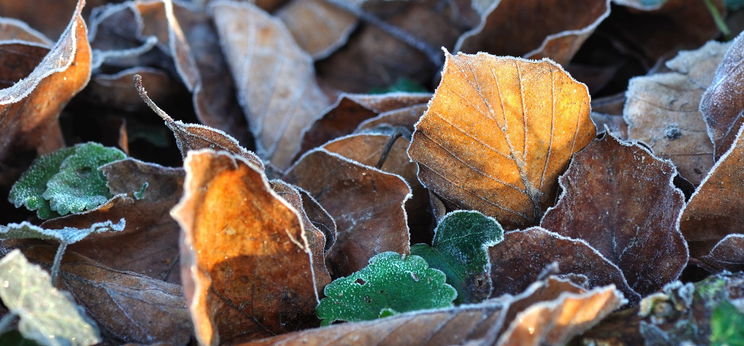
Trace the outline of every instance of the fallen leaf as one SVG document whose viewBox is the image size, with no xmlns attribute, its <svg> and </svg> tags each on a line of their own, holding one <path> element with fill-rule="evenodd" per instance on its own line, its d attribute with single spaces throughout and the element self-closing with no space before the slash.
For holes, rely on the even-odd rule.
<svg viewBox="0 0 744 346">
<path fill-rule="evenodd" d="M 598 134 L 608 132 L 614 136 L 623 139 L 627 139 L 628 135 L 628 126 L 622 115 L 615 115 L 593 112 L 591 114 L 591 118 L 598 130 Z"/>
<path fill-rule="evenodd" d="M 355 132 L 361 132 L 365 130 L 369 130 L 379 126 L 397 126 L 404 127 L 413 133 L 415 124 L 428 108 L 426 103 L 401 108 L 381 113 L 374 117 L 362 121 L 356 128 Z"/>
<path fill-rule="evenodd" d="M 366 267 L 348 276 L 336 279 L 325 287 L 324 292 L 325 298 L 321 299 L 316 309 L 317 316 L 322 320 L 321 325 L 325 326 L 338 321 L 354 321 L 371 320 L 410 311 L 450 307 L 457 294 L 456 290 L 445 282 L 447 278 L 443 272 L 434 268 L 430 268 L 426 260 L 421 257 L 413 255 L 406 256 L 393 252 L 383 252 L 372 257 Z"/>
<path fill-rule="evenodd" d="M 723 269 L 734 272 L 744 270 L 744 234 L 728 234 L 713 247 L 708 254 L 701 257 L 700 259 L 707 264 L 717 269 Z"/>
<path fill-rule="evenodd" d="M 50 276 L 38 266 L 30 263 L 19 250 L 14 250 L 0 259 L 0 281 L 3 287 L 0 293 L 3 303 L 13 313 L 21 317 L 17 327 L 23 336 L 44 345 L 68 344 L 73 345 L 92 345 L 101 342 L 98 330 L 66 295 L 58 290 L 52 285 Z"/>
<path fill-rule="evenodd" d="M 36 149 L 41 153 L 47 153 L 64 145 L 57 118 L 64 105 L 87 84 L 90 76 L 90 47 L 87 40 L 87 30 L 81 14 L 85 1 L 79 0 L 68 26 L 54 46 L 34 68 L 25 64 L 27 75 L 11 86 L 0 90 L 0 132 L 4 134 L 0 140 L 0 161 L 4 161 L 13 150 Z M 1 54 L 6 59 L 18 59 L 11 55 Z M 0 73 L 0 80 L 13 80 L 7 78 Z M 32 54 L 30 60 L 36 61 Z M 11 77 L 18 72 L 13 71 Z"/>
<path fill-rule="evenodd" d="M 300 188 L 293 186 L 293 188 L 301 195 L 303 209 L 311 223 L 321 231 L 325 236 L 325 248 L 326 252 L 335 244 L 337 236 L 337 226 L 332 216 L 306 191 Z"/>
<path fill-rule="evenodd" d="M 404 205 L 406 200 L 410 198 L 411 190 L 407 183 L 400 177 L 347 159 L 337 154 L 321 149 L 316 149 L 307 153 L 287 171 L 284 180 L 308 191 L 333 217 L 338 227 L 338 237 L 334 246 L 327 256 L 327 261 L 332 277 L 347 276 L 364 267 L 375 254 L 390 251 L 406 254 L 410 252 L 409 233 Z"/>
<path fill-rule="evenodd" d="M 26 221 L 19 223 L 11 223 L 4 226 L 0 224 L 0 239 L 54 239 L 64 246 L 78 242 L 92 234 L 107 232 L 119 232 L 123 230 L 126 224 L 123 218 L 116 223 L 109 221 L 100 222 L 91 224 L 84 228 L 68 227 L 57 229 L 52 229 L 40 227 L 32 224 Z"/>
<path fill-rule="evenodd" d="M 477 210 L 494 217 L 508 229 L 512 229 L 535 224 L 552 201 L 557 190 L 557 177 L 565 169 L 571 156 L 590 142 L 596 133 L 589 115 L 589 96 L 585 86 L 574 80 L 557 65 L 549 60 L 531 61 L 505 57 L 496 57 L 482 53 L 475 55 L 460 54 L 453 56 L 447 53 L 442 80 L 425 114 L 417 124 L 408 152 L 411 159 L 419 164 L 419 178 L 423 185 L 459 208 Z"/>
<path fill-rule="evenodd" d="M 744 60 L 742 53 L 744 42 L 744 33 L 738 35 L 731 44 L 716 71 L 713 81 L 703 95 L 700 104 L 700 109 L 708 128 L 708 133 L 714 145 L 716 158 L 718 159 L 733 146 L 738 129 L 743 123 L 741 119 L 744 112 L 744 97 L 741 86 L 744 81 L 744 74 L 741 67 Z"/>
<path fill-rule="evenodd" d="M 697 50 L 680 52 L 675 58 L 665 63 L 673 72 L 636 77 L 629 81 L 624 112 L 624 118 L 628 124 L 628 138 L 644 142 L 660 157 L 671 159 L 677 167 L 681 175 L 695 185 L 700 183 L 714 163 L 713 146 L 706 130 L 705 122 L 698 108 L 703 93 L 710 84 L 714 71 L 729 45 L 712 41 Z"/>
<path fill-rule="evenodd" d="M 148 95 L 156 102 L 164 102 L 169 103 L 174 96 L 174 91 L 182 89 L 179 81 L 171 77 L 162 70 L 146 67 L 133 67 L 111 74 L 97 73 L 93 75 L 89 84 L 80 95 L 88 101 L 99 105 L 132 112 L 139 111 L 147 109 L 147 105 L 143 103 L 136 89 L 132 87 L 133 75 L 141 75 L 144 87 L 149 91 Z"/>
<path fill-rule="evenodd" d="M 503 0 L 491 2 L 490 8 L 483 12 L 479 25 L 460 36 L 454 50 L 466 53 L 484 52 L 501 56 L 505 55 L 520 56 L 533 59 L 547 57 L 563 65 L 568 63 L 584 42 L 610 13 L 610 0 L 599 1 L 587 0 L 566 2 L 558 0 L 544 1 Z"/>
<path fill-rule="evenodd" d="M 568 237 L 584 240 L 622 270 L 631 287 L 642 295 L 647 295 L 659 289 L 665 284 L 677 279 L 686 265 L 688 258 L 687 246 L 679 228 L 678 220 L 684 204 L 684 195 L 672 184 L 676 171 L 671 162 L 659 160 L 650 152 L 641 146 L 624 143 L 610 135 L 605 135 L 602 139 L 596 140 L 575 156 L 566 172 L 559 180 L 563 192 L 557 204 L 546 212 L 541 222 L 541 227 Z"/>
<path fill-rule="evenodd" d="M 15 40 L 34 43 L 38 43 L 47 47 L 51 47 L 53 43 L 43 34 L 37 31 L 24 22 L 13 18 L 4 18 L 0 17 L 0 42 L 5 41 L 13 41 Z"/>
<path fill-rule="evenodd" d="M 311 58 L 297 46 L 284 24 L 253 5 L 248 3 L 217 1 L 210 6 L 226 58 L 229 64 L 238 89 L 238 97 L 256 140 L 257 153 L 261 157 L 269 160 L 280 170 L 286 169 L 300 149 L 300 144 L 297 138 L 301 136 L 304 129 L 321 115 L 323 110 L 328 104 L 326 97 L 316 83 Z"/>
<path fill-rule="evenodd" d="M 186 176 L 184 196 L 170 213 L 182 227 L 181 276 L 197 338 L 200 343 L 210 345 L 267 336 L 308 327 L 314 325 L 313 312 L 318 300 L 317 286 L 320 278 L 314 273 L 313 253 L 324 250 L 311 248 L 304 231 L 302 220 L 297 211 L 275 193 L 261 170 L 244 159 L 225 153 L 208 150 L 190 151 L 185 160 Z"/>
<path fill-rule="evenodd" d="M 276 14 L 283 22 L 291 33 L 299 46 L 317 60 L 328 56 L 339 47 L 345 44 L 352 31 L 356 28 L 358 20 L 355 15 L 337 7 L 325 0 L 293 0 L 279 10 Z"/>
<path fill-rule="evenodd" d="M 480 302 L 489 297 L 492 290 L 492 284 L 490 276 L 491 265 L 488 253 L 488 248 L 502 241 L 504 232 L 499 223 L 494 219 L 486 216 L 476 211 L 454 211 L 444 216 L 435 229 L 431 246 L 424 244 L 416 244 L 411 247 L 411 253 L 424 258 L 431 267 L 443 271 L 447 276 L 447 282 L 457 290 L 458 294 L 456 304 Z"/>
<path fill-rule="evenodd" d="M 741 128 L 738 133 L 734 143 L 728 151 L 724 153 L 691 197 L 682 213 L 680 224 L 680 228 L 689 245 L 691 256 L 698 258 L 707 255 L 717 243 L 729 234 L 744 233 L 739 216 L 744 210 L 740 201 L 742 187 L 741 183 L 744 179 L 744 173 L 741 168 L 744 163 L 744 136 Z"/>
<path fill-rule="evenodd" d="M 583 240 L 568 238 L 538 227 L 534 227 L 526 230 L 507 232 L 504 241 L 489 248 L 489 254 L 491 261 L 491 279 L 494 284 L 491 296 L 497 297 L 503 294 L 514 294 L 524 290 L 537 279 L 545 268 L 553 263 L 558 263 L 558 273 L 569 273 L 585 275 L 588 279 L 589 287 L 598 287 L 612 284 L 620 290 L 626 298 L 633 302 L 640 300 L 640 296 L 629 286 L 621 270 Z"/>
</svg>

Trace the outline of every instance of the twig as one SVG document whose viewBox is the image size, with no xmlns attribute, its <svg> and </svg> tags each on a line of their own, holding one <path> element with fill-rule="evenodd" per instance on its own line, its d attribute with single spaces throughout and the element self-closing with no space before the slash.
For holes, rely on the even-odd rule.
<svg viewBox="0 0 744 346">
<path fill-rule="evenodd" d="M 731 32 L 727 25 L 723 19 L 718 9 L 711 0 L 704 0 L 705 3 L 716 25 L 722 33 L 727 40 L 731 40 Z"/>
</svg>

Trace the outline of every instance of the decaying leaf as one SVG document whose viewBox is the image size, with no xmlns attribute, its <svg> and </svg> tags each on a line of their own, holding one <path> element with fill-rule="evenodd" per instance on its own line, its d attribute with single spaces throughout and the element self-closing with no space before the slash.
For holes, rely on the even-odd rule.
<svg viewBox="0 0 744 346">
<path fill-rule="evenodd" d="M 416 244 L 411 247 L 411 254 L 423 257 L 431 267 L 443 271 L 447 277 L 447 282 L 453 286 L 458 292 L 457 303 L 477 303 L 489 297 L 492 290 L 492 284 L 490 276 L 491 264 L 487 249 L 503 240 L 503 230 L 497 221 L 476 211 L 455 211 L 444 216 L 434 231 L 434 238 L 431 246 L 424 244 Z"/>
<path fill-rule="evenodd" d="M 314 325 L 313 312 L 318 300 L 316 286 L 320 286 L 322 278 L 314 272 L 313 253 L 324 251 L 322 247 L 313 249 L 305 234 L 301 217 L 295 209 L 274 192 L 262 170 L 240 157 L 209 150 L 189 151 L 184 164 L 186 171 L 185 191 L 181 200 L 170 213 L 182 227 L 181 276 L 197 338 L 200 343 L 210 345 L 250 339 L 303 328 Z"/>
<path fill-rule="evenodd" d="M 81 14 L 85 1 L 79 0 L 68 26 L 55 45 L 37 65 L 20 65 L 27 68 L 21 80 L 6 78 L 15 75 L 19 72 L 11 68 L 11 75 L 6 77 L 4 72 L 0 71 L 0 80 L 18 80 L 14 85 L 0 89 L 0 134 L 0 161 L 5 160 L 13 150 L 26 149 L 35 149 L 44 154 L 64 145 L 57 118 L 63 107 L 72 97 L 87 84 L 90 76 L 90 48 L 87 38 L 87 30 Z M 0 54 L 4 59 L 17 59 L 17 56 Z M 31 61 L 37 61 L 35 56 L 31 55 Z"/>
<path fill-rule="evenodd" d="M 346 276 L 363 268 L 374 255 L 388 250 L 406 255 L 410 252 L 409 233 L 404 205 L 405 201 L 410 198 L 411 190 L 407 183 L 400 177 L 350 160 L 324 149 L 316 149 L 307 153 L 287 171 L 284 180 L 308 191 L 335 219 L 338 229 L 338 237 L 334 246 L 327 257 L 329 268 L 333 277 Z"/>
<path fill-rule="evenodd" d="M 700 108 L 708 128 L 708 133 L 714 145 L 716 158 L 720 158 L 733 144 L 739 129 L 744 122 L 741 118 L 744 114 L 744 92 L 741 86 L 744 81 L 744 73 L 742 67 L 744 59 L 744 33 L 740 33 L 731 44 L 722 61 L 716 70 L 714 79 L 702 97 Z"/>
<path fill-rule="evenodd" d="M 3 288 L 0 292 L 3 304 L 13 313 L 20 317 L 19 330 L 24 337 L 35 341 L 43 345 L 92 345 L 101 342 L 98 330 L 66 295 L 56 289 L 52 284 L 49 275 L 39 267 L 30 263 L 19 250 L 14 250 L 0 260 L 0 282 Z"/>
<path fill-rule="evenodd" d="M 256 140 L 257 153 L 263 158 L 270 160 L 278 169 L 286 169 L 300 148 L 299 138 L 305 128 L 320 116 L 323 110 L 328 104 L 328 100 L 316 83 L 311 58 L 297 46 L 290 33 L 281 21 L 272 17 L 252 4 L 223 1 L 211 3 L 211 8 L 225 54 L 237 86 L 239 99 Z"/>
<path fill-rule="evenodd" d="M 610 0 L 600 1 L 596 0 L 566 1 L 557 0 L 547 1 L 501 0 L 491 2 L 490 7 L 482 13 L 482 17 L 478 26 L 462 35 L 457 42 L 455 50 L 467 53 L 484 52 L 497 55 L 523 56 L 531 59 L 547 57 L 561 64 L 567 64 L 583 43 L 596 28 L 610 13 Z"/>
<path fill-rule="evenodd" d="M 744 136 L 741 127 L 733 145 L 718 161 L 709 174 L 703 181 L 687 203 L 681 217 L 680 228 L 689 245 L 691 257 L 699 257 L 707 255 L 719 241 L 729 234 L 744 233 L 739 215 L 744 214 L 744 206 L 740 203 L 744 178 L 744 172 L 741 168 L 744 164 Z"/>
<path fill-rule="evenodd" d="M 711 83 L 714 71 L 729 46 L 712 40 L 698 50 L 681 52 L 674 58 L 666 63 L 672 72 L 634 78 L 630 80 L 626 97 L 624 117 L 628 124 L 628 137 L 632 139 L 642 141 L 653 149 L 655 154 L 673 161 L 682 176 L 695 185 L 699 184 L 713 165 L 713 145 L 708 135 L 702 115 L 698 109 L 703 92 Z"/>
<path fill-rule="evenodd" d="M 591 141 L 595 134 L 595 128 L 589 116 L 589 97 L 586 87 L 573 79 L 558 65 L 548 60 L 529 61 L 516 58 L 500 57 L 480 53 L 476 55 L 459 54 L 455 56 L 447 54 L 442 80 L 425 114 L 417 124 L 408 153 L 411 158 L 419 164 L 419 178 L 426 187 L 460 208 L 477 210 L 494 217 L 508 229 L 535 224 L 552 201 L 557 190 L 557 177 L 566 167 L 571 156 Z"/>
<path fill-rule="evenodd" d="M 417 122 L 427 109 L 427 104 L 423 103 L 423 104 L 414 105 L 385 112 L 361 122 L 357 127 L 356 132 L 360 132 L 374 128 L 382 125 L 395 126 L 399 126 L 407 128 L 409 131 L 413 132 L 415 123 Z"/>
<path fill-rule="evenodd" d="M 735 234 L 728 234 L 713 247 L 708 254 L 701 257 L 700 259 L 709 265 L 717 269 L 724 269 L 734 272 L 744 270 L 744 234 L 737 233 Z"/>
<path fill-rule="evenodd" d="M 613 284 L 631 301 L 637 302 L 641 297 L 628 284 L 621 270 L 583 240 L 568 238 L 538 227 L 534 227 L 523 231 L 506 232 L 504 241 L 489 248 L 489 254 L 491 261 L 491 279 L 494 284 L 491 296 L 497 297 L 503 294 L 514 294 L 524 290 L 537 279 L 547 266 L 557 263 L 559 273 L 569 273 L 586 275 L 589 287 L 596 287 Z"/>
<path fill-rule="evenodd" d="M 298 45 L 315 59 L 320 59 L 329 55 L 337 48 L 345 43 L 352 31 L 356 27 L 358 20 L 356 16 L 335 6 L 326 0 L 294 0 L 280 9 L 276 14 L 284 23 L 292 34 Z"/>
<path fill-rule="evenodd" d="M 43 34 L 37 31 L 24 22 L 16 19 L 0 17 L 0 42 L 5 41 L 11 41 L 15 40 L 41 44 L 51 48 L 52 42 Z"/>
<path fill-rule="evenodd" d="M 688 257 L 687 245 L 679 229 L 679 217 L 684 204 L 684 194 L 672 184 L 676 171 L 670 162 L 657 159 L 651 152 L 641 146 L 624 143 L 610 135 L 605 135 L 602 139 L 596 140 L 575 156 L 565 174 L 560 177 L 560 183 L 564 192 L 555 206 L 547 211 L 541 222 L 541 227 L 568 237 L 584 240 L 622 270 L 630 286 L 636 291 L 644 295 L 652 293 L 679 276 L 687 263 Z"/>
<path fill-rule="evenodd" d="M 410 311 L 450 307 L 457 294 L 456 290 L 445 282 L 447 277 L 439 270 L 430 267 L 425 259 L 414 255 L 407 256 L 392 252 L 383 252 L 372 257 L 367 266 L 349 276 L 336 279 L 325 287 L 324 295 L 316 309 L 318 316 L 322 321 L 320 325 L 328 325 L 337 321 L 356 321 L 371 320 Z"/>
</svg>

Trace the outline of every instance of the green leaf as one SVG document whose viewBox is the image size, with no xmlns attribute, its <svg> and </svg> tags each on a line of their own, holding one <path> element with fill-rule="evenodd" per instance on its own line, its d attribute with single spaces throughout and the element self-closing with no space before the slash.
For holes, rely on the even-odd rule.
<svg viewBox="0 0 744 346">
<path fill-rule="evenodd" d="M 15 250 L 0 260 L 0 297 L 7 308 L 20 317 L 18 328 L 23 336 L 43 345 L 92 345 L 101 341 L 97 328 L 89 323 L 69 297 L 52 286 L 49 275 L 38 266 L 29 263 L 19 250 Z"/>
<path fill-rule="evenodd" d="M 504 232 L 500 224 L 493 218 L 484 215 L 477 211 L 454 211 L 445 216 L 435 230 L 434 238 L 431 247 L 425 244 L 416 244 L 411 247 L 411 253 L 423 257 L 431 267 L 443 271 L 447 277 L 447 282 L 455 288 L 458 293 L 457 304 L 470 303 L 477 303 L 489 297 L 492 289 L 490 274 L 490 260 L 487 248 L 504 240 Z"/>
<path fill-rule="evenodd" d="M 744 345 L 744 314 L 738 310 L 735 306 L 727 301 L 724 301 L 714 309 L 711 319 L 711 338 L 710 336 L 711 345 L 717 345 L 740 346 Z"/>
<path fill-rule="evenodd" d="M 397 313 L 425 309 L 450 307 L 457 294 L 456 290 L 445 283 L 446 277 L 441 271 L 429 267 L 425 260 L 418 256 L 407 256 L 392 252 L 385 252 L 372 257 L 365 268 L 347 277 L 336 279 L 324 288 L 325 297 L 321 300 L 316 310 L 318 316 L 322 321 L 322 325 L 328 325 L 336 321 L 354 321 L 369 320 L 393 315 Z"/>
<path fill-rule="evenodd" d="M 23 206 L 32 211 L 37 210 L 37 216 L 41 219 L 46 219 L 59 216 L 56 212 L 52 211 L 47 200 L 42 197 L 47 188 L 47 182 L 58 172 L 63 160 L 74 153 L 75 149 L 71 147 L 61 149 L 50 154 L 42 156 L 36 159 L 29 168 L 12 187 L 9 196 L 9 201 L 14 204 L 16 208 Z"/>
<path fill-rule="evenodd" d="M 72 244 L 77 242 L 94 233 L 115 232 L 124 230 L 126 223 L 124 218 L 121 218 L 117 224 L 110 221 L 99 222 L 93 224 L 88 228 L 83 229 L 71 227 L 67 227 L 60 229 L 45 229 L 25 221 L 19 224 L 13 223 L 4 226 L 0 225 L 0 239 L 26 239 L 30 238 L 37 239 L 53 239 L 65 244 Z"/>
</svg>

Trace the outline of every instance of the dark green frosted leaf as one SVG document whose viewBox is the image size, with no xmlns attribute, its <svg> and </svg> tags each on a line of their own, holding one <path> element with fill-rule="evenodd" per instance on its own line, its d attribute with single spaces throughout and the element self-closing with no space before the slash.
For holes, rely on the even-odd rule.
<svg viewBox="0 0 744 346">
<path fill-rule="evenodd" d="M 75 149 L 71 147 L 61 149 L 50 154 L 42 156 L 35 160 L 29 168 L 19 179 L 13 186 L 9 195 L 9 201 L 17 207 L 25 206 L 28 210 L 37 211 L 37 216 L 41 219 L 48 219 L 59 215 L 51 209 L 48 201 L 41 196 L 47 190 L 47 183 L 54 175 L 58 173 L 63 160 L 74 153 Z"/>
<path fill-rule="evenodd" d="M 479 302 L 489 297 L 492 289 L 490 274 L 490 261 L 487 248 L 504 240 L 504 232 L 500 224 L 493 218 L 484 215 L 477 211 L 454 211 L 445 216 L 435 230 L 435 234 L 431 247 L 425 244 L 417 244 L 411 247 L 411 253 L 423 257 L 431 267 L 443 271 L 447 277 L 447 282 L 458 291 L 458 297 L 455 302 L 459 304 Z"/>
<path fill-rule="evenodd" d="M 440 271 L 429 267 L 425 260 L 418 256 L 407 256 L 392 252 L 384 252 L 373 257 L 365 268 L 349 276 L 337 279 L 325 287 L 324 292 L 326 297 L 321 300 L 316 311 L 324 326 L 337 321 L 354 321 L 371 320 L 396 314 L 415 310 L 450 307 L 457 294 L 456 290 L 445 282 L 447 277 Z"/>
<path fill-rule="evenodd" d="M 0 297 L 7 308 L 12 312 L 19 316 L 18 329 L 23 336 L 43 345 L 92 345 L 101 341 L 97 328 L 89 323 L 69 297 L 52 286 L 50 276 L 41 268 L 28 262 L 19 250 L 15 250 L 0 260 Z"/>
<path fill-rule="evenodd" d="M 13 223 L 4 226 L 0 225 L 0 239 L 53 239 L 66 244 L 73 244 L 94 233 L 115 232 L 124 230 L 126 224 L 125 219 L 121 218 L 117 224 L 110 221 L 99 222 L 93 224 L 88 228 L 80 229 L 82 228 L 67 227 L 60 229 L 47 229 L 37 226 L 25 221 L 19 224 Z"/>
</svg>

